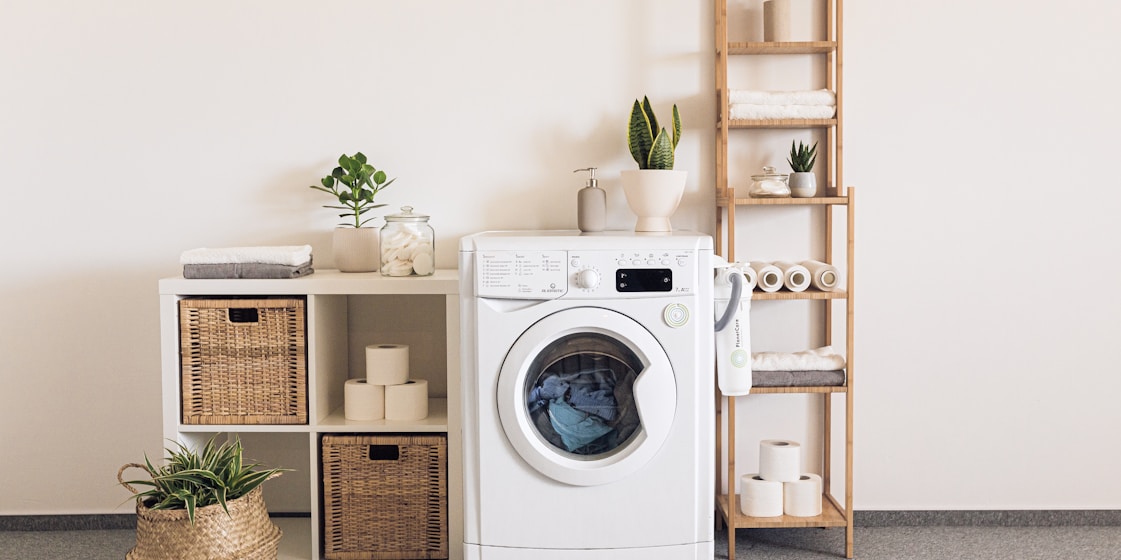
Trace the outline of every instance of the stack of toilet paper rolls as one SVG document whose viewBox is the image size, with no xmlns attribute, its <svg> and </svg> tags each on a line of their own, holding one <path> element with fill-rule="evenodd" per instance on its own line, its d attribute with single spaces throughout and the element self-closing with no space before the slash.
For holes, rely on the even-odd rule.
<svg viewBox="0 0 1121 560">
<path fill-rule="evenodd" d="M 753 517 L 775 517 L 783 515 L 798 517 L 812 517 L 822 514 L 822 483 L 820 475 L 801 473 L 801 448 L 797 442 L 785 440 L 765 440 L 760 443 L 759 472 L 744 475 L 741 479 L 740 508 L 744 514 Z"/>
<path fill-rule="evenodd" d="M 428 417 L 428 381 L 410 379 L 408 346 L 401 344 L 375 344 L 366 347 L 366 377 L 349 379 L 346 383 L 344 391 L 344 415 L 347 420 L 364 421 L 380 420 L 401 421 L 419 420 Z"/>
</svg>

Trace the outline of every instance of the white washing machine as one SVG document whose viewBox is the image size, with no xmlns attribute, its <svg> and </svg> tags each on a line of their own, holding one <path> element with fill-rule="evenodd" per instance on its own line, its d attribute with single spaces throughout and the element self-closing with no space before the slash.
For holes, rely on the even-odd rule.
<svg viewBox="0 0 1121 560">
<path fill-rule="evenodd" d="M 465 558 L 469 560 L 572 560 L 576 559 L 649 560 L 712 559 L 714 471 L 712 239 L 698 234 L 581 233 L 573 231 L 539 232 L 486 232 L 462 238 L 460 248 L 465 484 Z"/>
</svg>

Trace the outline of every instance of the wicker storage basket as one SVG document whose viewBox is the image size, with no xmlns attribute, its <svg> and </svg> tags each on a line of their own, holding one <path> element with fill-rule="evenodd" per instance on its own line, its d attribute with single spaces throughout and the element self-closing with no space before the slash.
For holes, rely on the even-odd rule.
<svg viewBox="0 0 1121 560">
<path fill-rule="evenodd" d="M 182 419 L 183 424 L 307 424 L 307 387 L 305 327 L 305 304 L 303 299 L 181 299 L 180 303 L 180 320 Z"/>
<path fill-rule="evenodd" d="M 217 504 L 196 509 L 194 524 L 189 521 L 187 510 L 153 510 L 138 502 L 136 508 L 137 519 L 136 544 L 126 555 L 126 560 L 276 560 L 282 532 L 269 518 L 262 492 L 263 487 L 259 486 L 246 495 L 227 502 L 229 515 Z M 146 470 L 143 464 L 127 464 L 118 472 L 118 481 L 135 494 L 136 490 L 120 478 L 127 467 L 135 467 Z"/>
<path fill-rule="evenodd" d="M 447 514 L 447 445 L 445 435 L 324 435 L 322 439 L 324 554 L 330 560 L 407 559 L 448 559 Z"/>
</svg>

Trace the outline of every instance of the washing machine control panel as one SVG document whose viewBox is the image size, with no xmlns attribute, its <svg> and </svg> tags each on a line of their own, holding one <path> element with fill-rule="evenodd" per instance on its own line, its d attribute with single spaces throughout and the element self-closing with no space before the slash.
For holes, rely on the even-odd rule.
<svg viewBox="0 0 1121 560">
<path fill-rule="evenodd" d="M 627 251 L 611 250 L 584 250 L 500 251 L 477 252 L 476 283 L 479 297 L 515 299 L 587 299 L 690 295 L 696 292 L 698 280 L 698 256 L 694 251 L 680 250 Z"/>
</svg>

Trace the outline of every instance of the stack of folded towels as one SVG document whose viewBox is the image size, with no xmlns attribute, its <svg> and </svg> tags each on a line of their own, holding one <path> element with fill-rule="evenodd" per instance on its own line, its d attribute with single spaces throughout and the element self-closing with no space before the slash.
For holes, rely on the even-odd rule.
<svg viewBox="0 0 1121 560">
<path fill-rule="evenodd" d="M 827 89 L 803 91 L 773 91 L 729 90 L 730 118 L 736 120 L 813 119 L 829 119 L 835 115 L 836 97 L 834 93 Z"/>
<path fill-rule="evenodd" d="M 183 267 L 183 277 L 190 279 L 284 279 L 301 277 L 313 273 L 311 248 L 310 244 L 300 246 L 274 246 L 211 248 L 199 248 L 186 251 L 181 254 L 180 261 Z"/>
<path fill-rule="evenodd" d="M 753 386 L 759 387 L 841 386 L 845 384 L 845 374 L 846 362 L 845 357 L 836 353 L 830 345 L 820 348 L 792 353 L 770 352 L 758 352 L 752 354 L 752 364 Z"/>
</svg>

